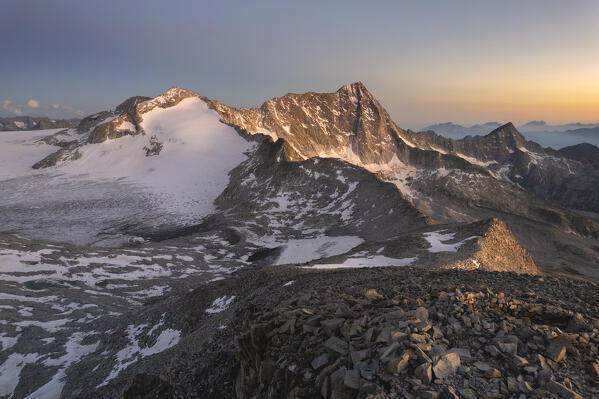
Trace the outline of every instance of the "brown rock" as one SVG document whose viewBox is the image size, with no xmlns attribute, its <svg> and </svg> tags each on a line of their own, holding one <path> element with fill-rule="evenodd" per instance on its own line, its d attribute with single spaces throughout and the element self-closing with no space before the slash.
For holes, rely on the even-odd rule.
<svg viewBox="0 0 599 399">
<path fill-rule="evenodd" d="M 563 342 L 559 341 L 555 341 L 553 342 L 552 342 L 547 350 L 548 355 L 553 361 L 558 362 L 562 361 L 565 358 L 567 349 L 566 350 L 566 346 Z"/>
<path fill-rule="evenodd" d="M 370 300 L 373 301 L 383 299 L 384 297 L 375 290 L 377 289 L 368 289 L 365 294 L 365 297 Z"/>
<path fill-rule="evenodd" d="M 410 357 L 409 353 L 405 352 L 404 353 L 401 358 L 396 358 L 389 360 L 386 364 L 386 368 L 390 373 L 394 374 L 398 374 L 405 370 L 407 366 L 410 359 Z"/>
<path fill-rule="evenodd" d="M 428 385 L 432 382 L 432 368 L 430 363 L 426 362 L 420 365 L 416 368 L 414 372 L 414 376 L 422 381 L 423 384 Z"/>
<path fill-rule="evenodd" d="M 440 357 L 433 367 L 433 371 L 436 378 L 442 379 L 446 377 L 455 373 L 460 365 L 460 356 L 456 353 L 446 353 Z"/>
<path fill-rule="evenodd" d="M 591 366 L 591 376 L 595 381 L 599 381 L 599 362 L 593 362 Z"/>
<path fill-rule="evenodd" d="M 501 371 L 495 368 L 493 368 L 488 370 L 485 373 L 485 375 L 489 378 L 500 378 L 502 375 Z"/>
</svg>

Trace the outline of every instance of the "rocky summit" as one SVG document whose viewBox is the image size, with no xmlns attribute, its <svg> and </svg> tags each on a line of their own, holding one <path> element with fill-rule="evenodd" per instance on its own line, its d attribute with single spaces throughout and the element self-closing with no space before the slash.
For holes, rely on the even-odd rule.
<svg viewBox="0 0 599 399">
<path fill-rule="evenodd" d="M 32 127 L 0 133 L 0 398 L 17 398 L 557 398 L 599 397 L 599 290 L 599 238 L 596 148 L 582 145 L 557 151 L 526 140 L 512 123 L 477 126 L 487 134 L 456 140 L 431 133 L 402 129 L 361 81 L 328 93 L 285 94 L 254 108 L 237 108 L 175 86 L 156 98 L 133 96 L 114 108 L 87 116 L 75 124 Z"/>
</svg>

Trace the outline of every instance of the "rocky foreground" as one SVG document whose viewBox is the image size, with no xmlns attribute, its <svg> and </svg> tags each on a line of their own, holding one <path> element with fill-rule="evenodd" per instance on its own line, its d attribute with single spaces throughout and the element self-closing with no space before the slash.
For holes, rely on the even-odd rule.
<svg viewBox="0 0 599 399">
<path fill-rule="evenodd" d="M 182 328 L 188 339 L 153 362 L 148 362 L 95 394 L 107 397 L 117 394 L 127 398 L 174 397 L 231 398 L 557 398 L 599 397 L 599 290 L 596 283 L 501 272 L 440 270 L 426 270 L 408 267 L 321 271 L 285 267 L 238 272 L 233 278 L 209 284 L 168 305 L 186 325 Z M 89 393 L 84 378 L 70 386 L 68 397 L 82 397 Z M 147 309 L 151 313 L 165 311 L 164 305 L 159 309 Z"/>
</svg>

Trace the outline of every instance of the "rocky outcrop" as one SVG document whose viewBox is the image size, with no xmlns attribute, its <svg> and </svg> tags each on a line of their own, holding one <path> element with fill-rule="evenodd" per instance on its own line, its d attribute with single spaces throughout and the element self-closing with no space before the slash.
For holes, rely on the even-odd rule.
<svg viewBox="0 0 599 399">
<path fill-rule="evenodd" d="M 157 107 L 165 108 L 174 106 L 184 99 L 189 97 L 200 96 L 196 93 L 182 89 L 173 87 L 163 94 L 153 99 L 146 97 L 132 97 L 127 100 L 118 106 L 115 111 L 116 117 L 108 122 L 100 124 L 93 129 L 88 137 L 87 142 L 91 144 L 96 143 L 100 143 L 109 139 L 116 139 L 128 135 L 144 134 L 143 128 L 140 125 L 143 119 L 143 114 L 148 112 Z"/>
<path fill-rule="evenodd" d="M 449 263 L 441 267 L 452 269 L 496 271 L 509 272 L 532 274 L 537 274 L 538 270 L 532 257 L 520 244 L 502 221 L 494 218 L 486 221 L 477 223 L 484 231 L 481 236 L 474 241 L 474 245 L 473 252 L 468 259 L 460 260 Z"/>
<path fill-rule="evenodd" d="M 32 166 L 33 169 L 42 169 L 54 166 L 63 162 L 77 160 L 82 156 L 75 145 L 69 145 L 49 155 L 33 165 Z"/>
</svg>

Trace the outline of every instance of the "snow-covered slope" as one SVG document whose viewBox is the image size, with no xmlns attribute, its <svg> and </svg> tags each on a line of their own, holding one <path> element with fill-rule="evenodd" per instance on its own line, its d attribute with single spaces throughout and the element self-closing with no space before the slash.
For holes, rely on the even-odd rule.
<svg viewBox="0 0 599 399">
<path fill-rule="evenodd" d="M 23 131 L 4 131 L 0 132 L 0 180 L 11 179 L 34 173 L 34 171 L 31 167 L 34 163 L 56 151 L 57 147 L 43 143 L 38 143 L 38 140 L 53 134 L 61 129 L 53 129 L 51 130 Z"/>
<path fill-rule="evenodd" d="M 228 172 L 247 158 L 246 154 L 255 145 L 238 134 L 235 129 L 221 122 L 218 114 L 209 108 L 199 97 L 184 99 L 169 108 L 155 107 L 143 114 L 142 127 L 146 134 L 129 135 L 96 143 L 64 148 L 49 145 L 39 140 L 54 134 L 56 130 L 40 132 L 0 132 L 0 206 L 3 216 L 0 232 L 15 232 L 31 237 L 85 244 L 98 243 L 115 244 L 105 240 L 105 234 L 114 235 L 119 225 L 134 226 L 155 226 L 163 224 L 183 224 L 197 222 L 214 211 L 214 201 L 229 183 Z M 54 166 L 34 170 L 30 166 L 57 151 L 66 155 Z"/>
<path fill-rule="evenodd" d="M 214 210 L 214 200 L 228 184 L 228 172 L 247 158 L 245 153 L 251 149 L 253 144 L 244 139 L 232 128 L 220 122 L 218 114 L 207 107 L 205 102 L 196 97 L 183 99 L 179 104 L 169 108 L 156 108 L 143 115 L 142 127 L 147 134 L 134 136 L 128 135 L 120 138 L 83 146 L 79 148 L 80 158 L 67 164 L 56 166 L 56 172 L 94 179 L 111 179 L 136 184 L 156 195 L 158 205 L 167 207 L 170 211 L 179 210 L 181 214 L 191 214 L 195 217 L 206 216 Z M 161 148 L 152 153 L 151 148 Z"/>
</svg>

